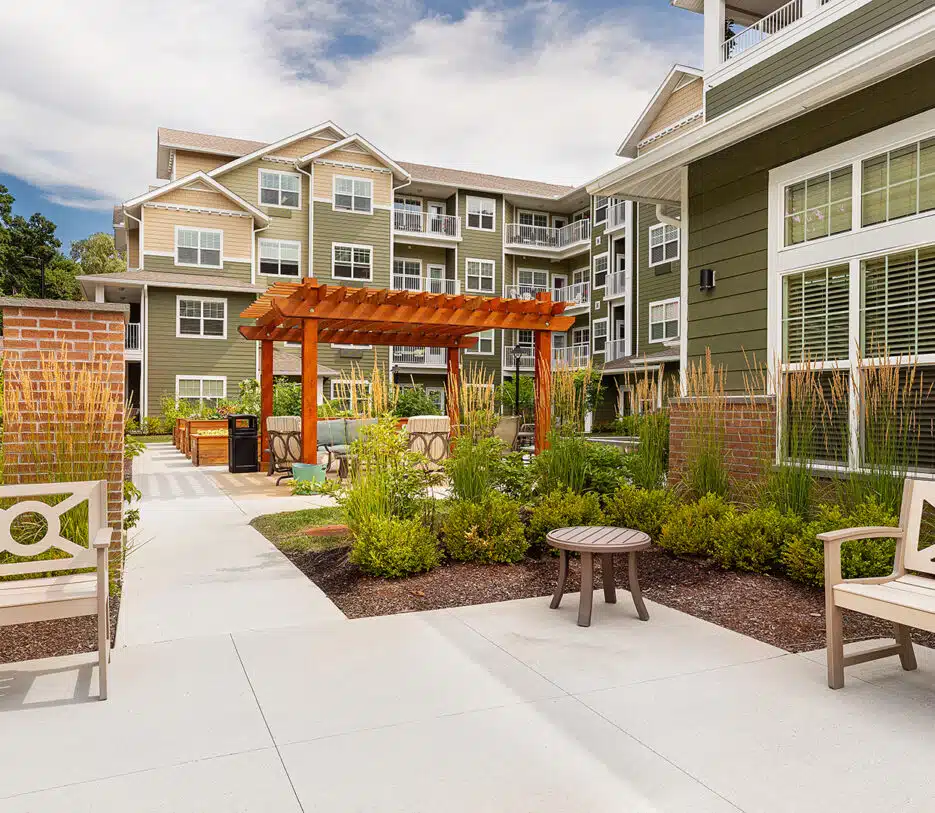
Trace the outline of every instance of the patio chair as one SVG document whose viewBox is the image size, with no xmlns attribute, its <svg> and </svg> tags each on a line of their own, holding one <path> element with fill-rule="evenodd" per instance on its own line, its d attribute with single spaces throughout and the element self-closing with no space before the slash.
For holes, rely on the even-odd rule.
<svg viewBox="0 0 935 813">
<path fill-rule="evenodd" d="M 269 459 L 268 476 L 281 475 L 277 480 L 277 486 L 283 480 L 293 476 L 292 464 L 301 460 L 302 449 L 301 442 L 301 419 L 296 416 L 279 416 L 267 418 L 267 429 L 269 440 Z"/>
<path fill-rule="evenodd" d="M 409 419 L 406 428 L 409 438 L 409 448 L 425 455 L 429 468 L 437 468 L 450 453 L 450 419 L 446 416 L 414 416 Z"/>
<path fill-rule="evenodd" d="M 499 420 L 493 435 L 504 442 L 507 449 L 512 450 L 515 446 L 520 427 L 520 416 L 502 416 Z"/>
<path fill-rule="evenodd" d="M 520 451 L 524 454 L 532 454 L 534 451 L 535 427 L 535 423 L 526 423 L 520 427 L 516 437 L 514 447 L 516 451 Z"/>
</svg>

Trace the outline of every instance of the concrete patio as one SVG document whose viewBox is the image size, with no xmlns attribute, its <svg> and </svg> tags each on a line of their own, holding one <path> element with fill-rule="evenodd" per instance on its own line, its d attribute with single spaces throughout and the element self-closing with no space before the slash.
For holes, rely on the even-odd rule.
<svg viewBox="0 0 935 813">
<path fill-rule="evenodd" d="M 327 598 L 247 524 L 254 511 L 284 510 L 279 498 L 231 497 L 167 446 L 150 448 L 138 469 L 144 494 L 144 543 L 130 557 L 109 701 L 98 702 L 92 654 L 0 666 L 0 811 L 54 811 L 440 811 L 648 811 L 930 811 L 935 805 L 935 788 L 923 778 L 935 755 L 930 719 L 935 703 L 935 657 L 919 648 L 920 671 L 903 673 L 895 659 L 850 668 L 844 691 L 827 690 L 822 652 L 796 656 L 651 602 L 649 623 L 638 622 L 625 590 L 614 607 L 596 597 L 592 627 L 577 628 L 575 595 L 551 612 L 546 598 L 371 619 L 345 620 Z"/>
</svg>

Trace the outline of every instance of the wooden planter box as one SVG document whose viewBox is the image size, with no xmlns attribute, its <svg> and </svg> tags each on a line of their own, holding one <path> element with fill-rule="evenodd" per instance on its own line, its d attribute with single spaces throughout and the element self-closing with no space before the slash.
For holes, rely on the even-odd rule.
<svg viewBox="0 0 935 813">
<path fill-rule="evenodd" d="M 173 428 L 173 444 L 177 449 L 181 450 L 182 446 L 182 439 L 184 427 L 186 419 L 177 417 L 175 425 Z"/>
<path fill-rule="evenodd" d="M 196 434 L 191 437 L 192 459 L 195 466 L 209 465 L 226 465 L 228 461 L 228 436 L 208 435 L 200 435 Z"/>
<path fill-rule="evenodd" d="M 194 419 L 187 419 L 183 427 L 182 446 L 180 450 L 190 458 L 192 457 L 191 442 L 192 437 L 200 430 L 208 430 L 227 429 L 227 419 L 212 419 L 208 420 Z"/>
</svg>

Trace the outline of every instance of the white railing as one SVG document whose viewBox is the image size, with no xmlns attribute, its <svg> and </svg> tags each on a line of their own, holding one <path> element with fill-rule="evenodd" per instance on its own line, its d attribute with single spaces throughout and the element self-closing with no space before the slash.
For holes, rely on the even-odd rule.
<svg viewBox="0 0 935 813">
<path fill-rule="evenodd" d="M 590 220 L 584 219 L 569 224 L 561 228 L 554 228 L 515 223 L 506 225 L 506 245 L 551 249 L 564 249 L 581 242 L 587 242 L 590 238 Z"/>
<path fill-rule="evenodd" d="M 626 201 L 621 201 L 608 208 L 607 229 L 612 229 L 626 225 L 627 218 L 626 207 Z"/>
<path fill-rule="evenodd" d="M 576 344 L 566 348 L 553 348 L 553 365 L 566 367 L 574 369 L 586 366 L 590 357 L 590 344 L 585 343 L 583 344 Z"/>
<path fill-rule="evenodd" d="M 445 367 L 446 363 L 446 356 L 445 349 L 432 347 L 428 348 L 422 347 L 397 346 L 392 348 L 392 363 L 410 366 Z"/>
<path fill-rule="evenodd" d="M 460 281 L 456 279 L 445 279 L 406 274 L 394 272 L 392 276 L 392 289 L 397 290 L 422 291 L 430 293 L 448 294 L 452 295 L 460 293 Z"/>
<path fill-rule="evenodd" d="M 141 350 L 141 323 L 128 322 L 125 327 L 125 349 L 130 350 Z"/>
<path fill-rule="evenodd" d="M 397 209 L 394 212 L 394 231 L 417 234 L 423 234 L 445 238 L 460 238 L 460 219 L 456 216 Z"/>
<path fill-rule="evenodd" d="M 605 345 L 605 362 L 608 362 L 624 358 L 626 357 L 626 341 L 623 339 L 608 340 Z"/>
<path fill-rule="evenodd" d="M 511 299 L 534 300 L 537 294 L 543 292 L 547 292 L 551 289 L 547 287 L 521 283 L 514 285 L 508 285 L 506 288 L 506 297 Z"/>
<path fill-rule="evenodd" d="M 520 363 L 519 365 L 521 372 L 533 370 L 535 365 L 534 360 L 534 347 L 530 344 L 520 344 L 524 354 L 520 358 Z M 511 351 L 515 345 L 515 341 L 510 343 L 505 342 L 503 352 L 503 369 L 504 373 L 515 372 L 516 364 Z"/>
<path fill-rule="evenodd" d="M 740 31 L 729 38 L 722 44 L 722 61 L 725 62 L 736 57 L 773 35 L 784 29 L 801 18 L 803 14 L 803 4 L 806 0 L 792 0 L 750 26 Z"/>
<path fill-rule="evenodd" d="M 605 298 L 609 299 L 624 296 L 626 292 L 626 276 L 625 272 L 616 272 L 607 274 L 605 286 Z"/>
<path fill-rule="evenodd" d="M 590 283 L 585 281 L 559 288 L 554 291 L 553 297 L 556 302 L 566 302 L 570 308 L 587 305 L 590 305 Z"/>
</svg>

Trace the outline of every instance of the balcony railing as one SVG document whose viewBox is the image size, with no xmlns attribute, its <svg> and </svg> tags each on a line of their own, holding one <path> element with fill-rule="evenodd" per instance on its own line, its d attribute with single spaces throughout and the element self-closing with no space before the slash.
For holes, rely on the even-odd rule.
<svg viewBox="0 0 935 813">
<path fill-rule="evenodd" d="M 460 219 L 456 216 L 396 209 L 394 213 L 394 231 L 412 234 L 421 234 L 443 238 L 460 238 Z"/>
<path fill-rule="evenodd" d="M 627 218 L 626 207 L 626 201 L 620 201 L 609 208 L 607 220 L 607 229 L 612 229 L 626 225 Z"/>
<path fill-rule="evenodd" d="M 141 349 L 141 323 L 128 322 L 125 327 L 125 349 L 137 351 Z"/>
<path fill-rule="evenodd" d="M 508 285 L 506 288 L 506 297 L 511 299 L 534 300 L 539 292 L 547 292 L 551 289 L 547 287 L 521 283 L 514 285 Z"/>
<path fill-rule="evenodd" d="M 590 282 L 584 281 L 556 289 L 553 297 L 556 302 L 567 302 L 569 308 L 590 305 Z"/>
<path fill-rule="evenodd" d="M 773 35 L 781 31 L 803 17 L 803 10 L 806 0 L 791 0 L 752 25 L 740 31 L 729 38 L 722 44 L 722 61 L 725 62 L 736 57 Z M 816 7 L 821 2 L 815 2 Z"/>
<path fill-rule="evenodd" d="M 392 287 L 396 290 L 423 291 L 430 293 L 450 294 L 452 295 L 460 293 L 460 281 L 456 279 L 447 279 L 395 273 L 392 276 Z"/>
<path fill-rule="evenodd" d="M 445 348 L 434 348 L 399 346 L 392 348 L 392 363 L 408 366 L 445 367 L 446 363 L 446 355 Z"/>
<path fill-rule="evenodd" d="M 532 344 L 526 344 L 524 343 L 519 346 L 523 349 L 523 354 L 520 358 L 520 372 L 526 372 L 534 370 L 534 348 Z M 504 341 L 503 356 L 503 360 L 502 364 L 504 373 L 515 372 L 516 364 L 511 351 L 515 345 L 515 341 L 508 341 L 509 337 Z"/>
<path fill-rule="evenodd" d="M 605 299 L 614 298 L 624 296 L 626 292 L 626 276 L 625 272 L 616 272 L 607 275 L 605 286 Z"/>
<path fill-rule="evenodd" d="M 561 228 L 554 228 L 515 223 L 506 225 L 506 244 L 510 246 L 521 246 L 546 249 L 565 249 L 575 244 L 588 241 L 590 237 L 590 220 L 584 219 L 569 224 Z"/>
<path fill-rule="evenodd" d="M 616 340 L 608 340 L 605 345 L 605 363 L 616 360 L 621 359 L 626 357 L 626 343 L 624 339 L 618 339 Z"/>
<path fill-rule="evenodd" d="M 564 348 L 553 348 L 553 365 L 559 367 L 567 367 L 573 369 L 584 367 L 586 366 L 590 357 L 590 344 L 585 343 L 581 344 L 577 344 Z"/>
</svg>

